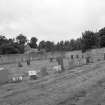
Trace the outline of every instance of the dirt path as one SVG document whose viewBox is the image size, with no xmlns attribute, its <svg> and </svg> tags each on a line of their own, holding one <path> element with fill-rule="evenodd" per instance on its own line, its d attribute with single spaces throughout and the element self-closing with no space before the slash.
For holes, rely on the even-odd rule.
<svg viewBox="0 0 105 105">
<path fill-rule="evenodd" d="M 0 88 L 0 105 L 104 105 L 105 101 L 105 67 L 104 63 L 100 63 L 98 64 L 86 65 L 86 66 L 75 68 L 75 72 L 71 73 L 71 71 L 67 71 L 64 73 L 57 75 L 51 76 L 51 78 L 49 77 L 47 77 L 42 80 L 35 81 L 31 82 L 25 82 L 23 83 L 6 85 Z"/>
</svg>

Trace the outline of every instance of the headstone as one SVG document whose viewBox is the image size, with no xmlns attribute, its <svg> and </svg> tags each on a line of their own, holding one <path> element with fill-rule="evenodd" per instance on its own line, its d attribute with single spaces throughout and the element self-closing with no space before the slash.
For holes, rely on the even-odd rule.
<svg viewBox="0 0 105 105">
<path fill-rule="evenodd" d="M 79 55 L 76 55 L 77 60 L 79 57 Z"/>
<path fill-rule="evenodd" d="M 0 84 L 3 84 L 8 82 L 9 80 L 9 74 L 8 70 L 4 68 L 0 68 Z"/>
<path fill-rule="evenodd" d="M 64 66 L 63 59 L 62 57 L 57 57 L 57 59 L 56 59 L 58 63 L 58 65 L 61 65 L 62 72 L 64 70 Z"/>
<path fill-rule="evenodd" d="M 71 55 L 71 59 L 74 59 L 74 57 L 75 56 Z"/>
<path fill-rule="evenodd" d="M 19 61 L 18 63 L 18 67 L 23 67 L 22 63 Z"/>
<path fill-rule="evenodd" d="M 104 54 L 104 61 L 105 59 L 105 52 Z"/>
<path fill-rule="evenodd" d="M 52 61 L 53 63 L 53 58 L 52 57 L 49 58 L 51 63 Z"/>
<path fill-rule="evenodd" d="M 41 68 L 40 73 L 41 76 L 45 76 L 48 75 L 47 68 L 46 66 L 45 66 Z"/>
<path fill-rule="evenodd" d="M 16 83 L 20 82 L 24 79 L 23 78 L 22 76 L 14 76 L 13 78 L 12 76 L 12 81 L 10 82 Z"/>
<path fill-rule="evenodd" d="M 84 55 L 82 55 L 82 60 L 84 57 Z"/>
<path fill-rule="evenodd" d="M 28 76 L 29 74 L 30 79 L 35 80 L 33 79 L 37 79 L 38 75 L 37 77 L 37 72 L 33 70 L 34 71 L 28 71 Z"/>
<path fill-rule="evenodd" d="M 62 69 L 61 70 L 61 65 L 56 65 L 58 66 L 54 66 L 53 69 L 55 72 L 56 73 L 61 73 Z"/>
<path fill-rule="evenodd" d="M 89 64 L 90 62 L 90 57 L 86 57 L 86 64 Z"/>
<path fill-rule="evenodd" d="M 30 63 L 30 59 L 27 59 L 27 64 L 29 67 Z"/>
</svg>

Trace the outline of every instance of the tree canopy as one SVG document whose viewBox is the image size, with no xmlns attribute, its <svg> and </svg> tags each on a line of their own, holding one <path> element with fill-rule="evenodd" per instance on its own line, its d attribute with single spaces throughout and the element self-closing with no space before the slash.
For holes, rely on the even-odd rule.
<svg viewBox="0 0 105 105">
<path fill-rule="evenodd" d="M 80 51 L 84 52 L 93 48 L 100 48 L 105 47 L 105 27 L 101 29 L 97 32 L 95 32 L 88 30 L 87 30 L 82 33 L 82 37 L 76 39 L 62 40 L 56 43 L 46 40 L 48 41 L 43 40 L 38 43 L 40 44 L 36 43 L 38 42 L 38 38 L 33 36 L 33 37 L 29 38 L 31 39 L 29 41 L 28 39 L 25 35 L 21 34 L 20 34 L 14 38 L 9 38 L 9 39 L 2 35 L 0 35 L 0 54 L 11 54 L 24 53 L 25 49 L 25 47 L 27 44 L 32 48 L 39 49 L 39 50 L 43 49 L 47 51 L 47 52 L 62 51 L 67 51 L 82 50 Z"/>
</svg>

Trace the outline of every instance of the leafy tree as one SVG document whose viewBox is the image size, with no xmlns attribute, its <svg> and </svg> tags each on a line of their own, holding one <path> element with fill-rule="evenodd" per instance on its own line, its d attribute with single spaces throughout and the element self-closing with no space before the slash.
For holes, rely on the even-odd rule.
<svg viewBox="0 0 105 105">
<path fill-rule="evenodd" d="M 46 47 L 46 43 L 43 39 L 42 41 L 40 41 L 39 45 L 39 49 L 45 49 Z"/>
<path fill-rule="evenodd" d="M 69 41 L 65 41 L 64 44 L 64 49 L 65 51 L 69 51 L 70 43 Z"/>
<path fill-rule="evenodd" d="M 105 27 L 101 29 L 100 28 L 98 35 L 99 33 L 99 41 L 100 47 L 105 47 Z"/>
<path fill-rule="evenodd" d="M 40 42 L 39 45 L 39 49 L 45 49 L 48 53 L 50 51 L 54 51 L 55 46 L 54 48 L 54 42 L 48 41 L 44 41 L 44 40 Z"/>
<path fill-rule="evenodd" d="M 100 36 L 104 36 L 105 34 L 105 27 L 99 30 L 99 34 Z"/>
<path fill-rule="evenodd" d="M 84 31 L 86 32 L 82 33 L 82 38 L 81 42 L 82 46 L 82 51 L 85 52 L 85 51 L 90 49 L 94 47 L 92 46 L 95 46 L 96 42 L 96 38 L 94 32 L 90 31 Z"/>
<path fill-rule="evenodd" d="M 76 50 L 81 50 L 81 46 L 82 46 L 81 42 L 81 38 L 78 38 L 77 40 L 76 38 L 75 45 Z"/>
<path fill-rule="evenodd" d="M 4 36 L 0 35 L 0 45 L 8 43 L 8 39 Z"/>
<path fill-rule="evenodd" d="M 37 48 L 37 43 L 38 39 L 36 37 L 32 37 L 29 44 L 31 48 Z"/>
<path fill-rule="evenodd" d="M 76 44 L 74 39 L 71 39 L 70 44 L 70 51 L 76 50 Z"/>
<path fill-rule="evenodd" d="M 46 41 L 46 47 L 45 48 L 47 52 L 52 51 L 54 51 L 54 43 L 50 41 Z"/>
<path fill-rule="evenodd" d="M 14 54 L 19 53 L 19 50 L 12 45 L 6 44 L 2 44 L 0 47 L 1 52 L 0 53 L 3 54 Z"/>
<path fill-rule="evenodd" d="M 22 34 L 19 34 L 16 38 L 16 39 L 19 45 L 20 43 L 20 45 L 23 44 L 24 45 L 27 41 L 27 37 Z"/>
</svg>

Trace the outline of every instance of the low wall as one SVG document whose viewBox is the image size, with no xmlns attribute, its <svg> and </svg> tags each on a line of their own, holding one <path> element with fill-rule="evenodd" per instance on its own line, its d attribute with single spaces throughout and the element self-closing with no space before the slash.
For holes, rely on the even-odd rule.
<svg viewBox="0 0 105 105">
<path fill-rule="evenodd" d="M 69 57 L 70 59 L 71 55 L 73 55 L 75 60 L 77 55 L 78 55 L 80 59 L 82 59 L 84 63 L 84 59 L 86 56 L 90 56 L 90 57 L 94 63 L 95 62 L 101 60 L 105 60 L 105 48 L 100 48 L 102 49 L 94 49 L 90 50 L 85 53 L 80 52 L 82 51 L 77 51 L 63 52 L 64 53 L 60 52 L 49 53 L 43 54 L 34 54 L 34 53 L 29 55 L 31 59 L 32 60 L 47 59 L 49 59 L 51 56 L 55 58 L 58 56 L 62 56 L 60 55 L 67 57 L 68 58 Z M 20 62 L 18 61 L 25 62 L 27 59 L 28 55 L 26 54 L 10 54 L 8 55 L 0 55 L 0 64 L 8 64 L 15 63 Z M 84 56 L 84 58 L 81 57 Z"/>
</svg>

